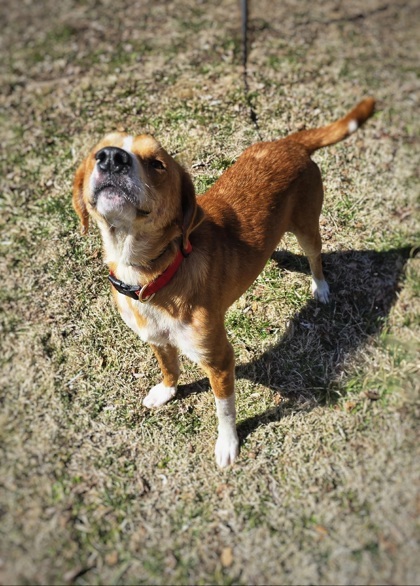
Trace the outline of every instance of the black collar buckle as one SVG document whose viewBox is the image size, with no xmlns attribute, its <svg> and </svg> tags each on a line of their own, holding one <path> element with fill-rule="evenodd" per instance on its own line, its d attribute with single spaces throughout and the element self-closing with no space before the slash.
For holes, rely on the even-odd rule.
<svg viewBox="0 0 420 586">
<path fill-rule="evenodd" d="M 110 274 L 108 277 L 109 280 L 118 292 L 138 301 L 139 299 L 139 294 L 143 286 L 139 285 L 131 286 L 121 281 Z"/>
</svg>

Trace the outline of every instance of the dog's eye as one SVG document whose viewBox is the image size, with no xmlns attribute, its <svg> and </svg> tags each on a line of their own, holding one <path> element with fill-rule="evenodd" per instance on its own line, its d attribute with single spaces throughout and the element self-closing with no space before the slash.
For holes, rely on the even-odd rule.
<svg viewBox="0 0 420 586">
<path fill-rule="evenodd" d="M 165 170 L 165 166 L 162 161 L 161 161 L 157 159 L 152 159 L 149 161 L 149 165 L 153 168 L 157 170 Z"/>
</svg>

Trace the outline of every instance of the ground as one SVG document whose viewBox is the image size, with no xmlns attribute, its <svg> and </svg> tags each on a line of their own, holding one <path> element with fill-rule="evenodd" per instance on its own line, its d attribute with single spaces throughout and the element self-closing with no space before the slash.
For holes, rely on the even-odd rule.
<svg viewBox="0 0 420 586">
<path fill-rule="evenodd" d="M 5 584 L 413 584 L 419 581 L 418 530 L 418 360 L 419 322 L 418 201 L 418 8 L 415 0 L 386 3 L 379 0 L 249 2 L 248 96 L 243 87 L 240 3 L 229 0 L 129 2 L 124 0 L 30 0 L 1 7 L 1 198 L 2 332 L 0 442 L 0 581 Z M 161 379 L 150 349 L 129 331 L 112 306 L 97 230 L 82 238 L 71 205 L 71 184 L 78 162 L 105 131 L 123 128 L 132 133 L 151 132 L 190 170 L 198 193 L 203 193 L 248 145 L 335 120 L 368 94 L 378 98 L 377 115 L 345 142 L 315 154 L 323 174 L 326 196 L 321 220 L 326 275 L 333 295 L 328 307 L 311 300 L 307 263 L 293 238 L 287 235 L 252 288 L 230 309 L 226 325 L 236 353 L 240 456 L 234 467 L 221 472 L 214 463 L 216 428 L 214 401 L 203 372 L 184 359 L 179 398 L 156 412 L 143 408 L 142 397 Z M 250 105 L 257 116 L 258 129 L 250 116 Z"/>
</svg>

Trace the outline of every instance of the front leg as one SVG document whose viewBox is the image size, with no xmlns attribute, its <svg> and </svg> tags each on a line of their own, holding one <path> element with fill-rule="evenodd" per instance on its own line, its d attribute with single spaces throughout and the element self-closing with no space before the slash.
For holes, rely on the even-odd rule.
<svg viewBox="0 0 420 586">
<path fill-rule="evenodd" d="M 216 463 L 221 467 L 226 467 L 234 463 L 239 451 L 239 442 L 236 427 L 236 417 L 234 383 L 234 355 L 232 347 L 225 337 L 224 331 L 223 336 L 224 340 L 221 343 L 219 338 L 216 347 L 201 365 L 208 375 L 215 398 L 218 421 L 218 436 L 215 448 Z"/>
<path fill-rule="evenodd" d="M 239 442 L 236 427 L 236 418 L 235 393 L 233 392 L 229 397 L 223 398 L 219 398 L 215 396 L 217 416 L 218 418 L 218 437 L 216 443 L 215 450 L 216 462 L 221 468 L 226 467 L 234 463 L 238 455 L 239 449 Z"/>
<path fill-rule="evenodd" d="M 178 356 L 178 352 L 176 348 L 170 345 L 162 346 L 151 345 L 157 359 L 163 375 L 163 381 L 152 388 L 143 400 L 143 405 L 149 408 L 157 408 L 165 404 L 172 399 L 176 395 L 178 378 L 180 373 Z"/>
</svg>

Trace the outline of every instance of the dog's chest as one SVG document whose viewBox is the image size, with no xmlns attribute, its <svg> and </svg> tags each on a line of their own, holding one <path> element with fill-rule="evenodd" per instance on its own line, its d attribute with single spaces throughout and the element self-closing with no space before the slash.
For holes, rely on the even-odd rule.
<svg viewBox="0 0 420 586">
<path fill-rule="evenodd" d="M 144 341 L 157 346 L 164 346 L 169 344 L 176 347 L 191 360 L 197 363 L 200 363 L 200 353 L 193 327 L 173 318 L 166 312 L 154 306 L 141 303 L 137 301 L 131 301 L 119 294 L 118 303 L 119 311 L 126 324 Z M 136 319 L 135 311 L 139 313 L 140 319 Z"/>
</svg>

